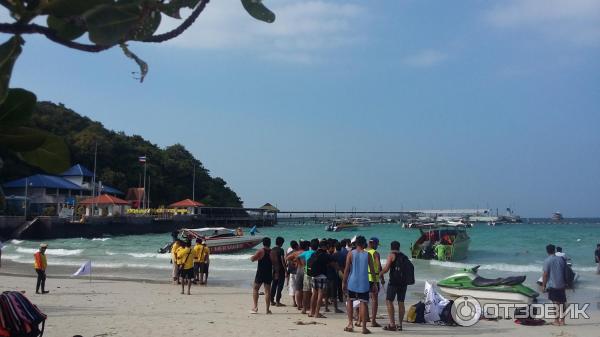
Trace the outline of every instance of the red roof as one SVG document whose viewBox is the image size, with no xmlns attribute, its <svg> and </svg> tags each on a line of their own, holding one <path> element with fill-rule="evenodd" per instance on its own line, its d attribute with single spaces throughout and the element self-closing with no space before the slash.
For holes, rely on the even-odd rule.
<svg viewBox="0 0 600 337">
<path fill-rule="evenodd" d="M 113 196 L 111 196 L 107 194 L 103 194 L 99 196 L 98 197 L 85 199 L 79 202 L 79 204 L 86 205 L 96 204 L 99 205 L 111 204 L 118 205 L 127 205 L 130 203 L 129 202 Z"/>
<path fill-rule="evenodd" d="M 186 199 L 169 205 L 169 207 L 176 208 L 199 207 L 201 207 L 205 206 L 203 203 L 191 200 L 192 199 Z"/>
</svg>

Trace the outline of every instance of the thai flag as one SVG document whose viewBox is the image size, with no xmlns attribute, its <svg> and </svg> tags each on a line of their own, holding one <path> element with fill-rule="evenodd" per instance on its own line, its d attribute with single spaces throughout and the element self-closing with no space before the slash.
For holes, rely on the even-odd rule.
<svg viewBox="0 0 600 337">
<path fill-rule="evenodd" d="M 139 158 L 139 162 L 141 163 L 145 163 L 146 161 L 146 156 L 140 156 Z"/>
</svg>

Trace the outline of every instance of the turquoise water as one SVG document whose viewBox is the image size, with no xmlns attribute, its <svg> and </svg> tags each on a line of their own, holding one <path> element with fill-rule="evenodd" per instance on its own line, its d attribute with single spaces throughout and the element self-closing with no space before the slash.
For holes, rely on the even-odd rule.
<svg viewBox="0 0 600 337">
<path fill-rule="evenodd" d="M 541 271 L 541 266 L 545 256 L 545 245 L 549 243 L 562 246 L 566 254 L 572 259 L 574 270 L 580 274 L 579 288 L 594 290 L 598 294 L 600 277 L 596 275 L 593 255 L 596 244 L 600 241 L 600 224 L 545 224 L 541 225 L 523 224 L 496 226 L 478 225 L 468 230 L 471 240 L 468 259 L 458 262 L 414 261 L 418 280 L 437 280 L 465 267 L 480 264 L 480 274 L 489 277 L 508 275 L 525 274 L 529 285 L 533 286 Z M 109 276 L 126 276 L 130 274 L 139 277 L 161 280 L 168 279 L 171 267 L 169 254 L 158 254 L 157 250 L 170 240 L 169 234 L 110 237 L 90 239 L 60 239 L 48 241 L 49 247 L 47 253 L 50 266 L 49 274 L 52 274 L 52 267 L 61 266 L 63 271 L 76 270 L 85 260 L 91 260 L 97 273 Z M 286 224 L 262 229 L 260 234 L 272 237 L 283 236 L 286 240 L 286 248 L 291 240 L 331 237 L 339 239 L 362 235 L 368 238 L 374 236 L 380 239 L 382 257 L 386 257 L 391 240 L 401 241 L 402 251 L 408 254 L 409 247 L 419 235 L 419 230 L 401 228 L 399 224 L 378 224 L 351 232 L 330 233 L 324 230 L 325 224 Z M 233 254 L 211 256 L 211 278 L 227 281 L 250 282 L 256 266 L 249 259 L 253 249 Z M 40 242 L 13 240 L 4 244 L 2 260 L 28 264 L 32 264 L 32 256 Z"/>
</svg>

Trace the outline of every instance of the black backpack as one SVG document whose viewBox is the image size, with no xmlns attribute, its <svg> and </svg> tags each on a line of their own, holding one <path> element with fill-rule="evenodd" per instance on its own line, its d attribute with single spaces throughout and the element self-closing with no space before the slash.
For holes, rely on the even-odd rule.
<svg viewBox="0 0 600 337">
<path fill-rule="evenodd" d="M 573 288 L 574 286 L 574 284 L 575 274 L 570 266 L 565 264 L 565 279 L 566 287 L 569 288 Z"/>
<path fill-rule="evenodd" d="M 426 322 L 424 317 L 425 311 L 425 304 L 421 301 L 414 305 L 416 314 L 415 323 L 424 323 Z"/>
<path fill-rule="evenodd" d="M 317 251 L 313 253 L 306 263 L 306 271 L 308 276 L 313 277 L 317 276 L 318 275 L 314 275 L 313 266 L 316 261 L 317 261 L 318 257 L 318 256 L 322 253 L 317 250 Z"/>
<path fill-rule="evenodd" d="M 415 283 L 414 272 L 414 266 L 407 256 L 401 253 L 398 253 L 394 262 L 394 264 L 390 271 L 390 277 L 399 280 L 402 285 L 412 285 Z"/>
<path fill-rule="evenodd" d="M 450 300 L 448 304 L 445 306 L 440 315 L 440 320 L 447 325 L 456 325 L 456 323 L 453 318 L 451 312 L 452 307 L 453 303 L 453 300 Z"/>
</svg>

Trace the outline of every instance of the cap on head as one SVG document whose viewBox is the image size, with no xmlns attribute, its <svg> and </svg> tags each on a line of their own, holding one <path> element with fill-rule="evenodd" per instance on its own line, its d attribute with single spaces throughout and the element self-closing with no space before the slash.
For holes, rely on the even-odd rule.
<svg viewBox="0 0 600 337">
<path fill-rule="evenodd" d="M 369 241 L 375 243 L 373 244 L 378 245 L 379 243 L 379 239 L 376 237 L 371 237 Z"/>
<path fill-rule="evenodd" d="M 47 248 L 48 246 L 49 245 L 45 243 L 41 243 L 40 246 L 40 248 Z"/>
</svg>

